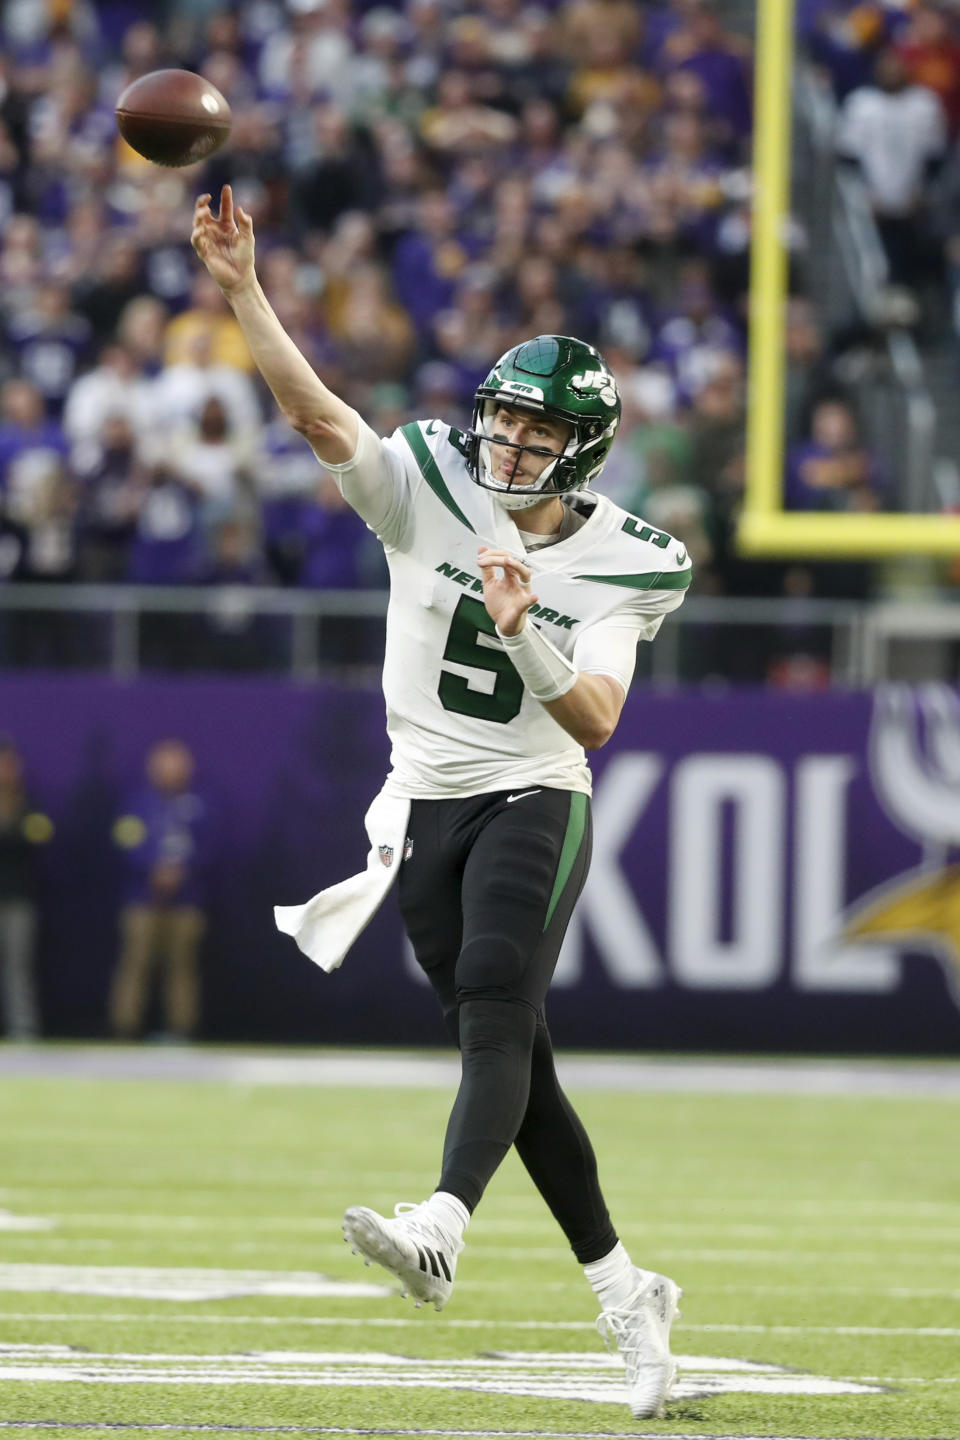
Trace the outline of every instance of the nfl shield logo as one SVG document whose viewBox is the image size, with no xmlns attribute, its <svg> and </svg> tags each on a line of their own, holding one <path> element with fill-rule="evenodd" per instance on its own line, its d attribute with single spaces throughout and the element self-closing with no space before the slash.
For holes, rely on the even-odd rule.
<svg viewBox="0 0 960 1440">
<path fill-rule="evenodd" d="M 382 864 L 388 868 L 393 864 L 394 847 L 386 844 L 382 844 L 378 846 L 378 853 Z"/>
</svg>

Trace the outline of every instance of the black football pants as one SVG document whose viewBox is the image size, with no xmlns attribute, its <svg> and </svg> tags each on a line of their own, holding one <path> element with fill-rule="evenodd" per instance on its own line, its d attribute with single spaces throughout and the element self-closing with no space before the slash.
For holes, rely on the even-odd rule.
<svg viewBox="0 0 960 1440">
<path fill-rule="evenodd" d="M 617 1238 L 599 1187 L 595 1154 L 583 1126 L 558 1083 L 543 1007 L 566 928 L 588 872 L 591 848 L 590 806 L 586 795 L 540 787 L 520 788 L 514 793 L 504 791 L 457 800 L 413 800 L 411 808 L 408 854 L 399 875 L 399 905 L 418 961 L 438 995 L 447 1025 L 462 1053 L 462 1080 L 448 1124 L 439 1189 L 458 1196 L 471 1212 L 512 1143 L 583 1265 L 612 1250 Z"/>
</svg>

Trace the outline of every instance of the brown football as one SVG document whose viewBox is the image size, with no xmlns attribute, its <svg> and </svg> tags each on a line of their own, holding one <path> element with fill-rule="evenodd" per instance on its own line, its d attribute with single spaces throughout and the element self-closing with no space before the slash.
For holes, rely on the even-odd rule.
<svg viewBox="0 0 960 1440">
<path fill-rule="evenodd" d="M 206 158 L 222 146 L 230 134 L 232 116 L 229 104 L 215 86 L 198 74 L 180 69 L 163 69 L 146 74 L 130 84 L 119 97 L 115 111 L 118 128 L 128 144 L 140 154 L 157 165 L 175 167 L 191 165 Z"/>
</svg>

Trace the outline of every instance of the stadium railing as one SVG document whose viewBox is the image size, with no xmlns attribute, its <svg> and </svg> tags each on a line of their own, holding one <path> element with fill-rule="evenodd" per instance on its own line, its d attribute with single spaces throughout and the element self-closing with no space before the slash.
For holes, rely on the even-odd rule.
<svg viewBox="0 0 960 1440">
<path fill-rule="evenodd" d="M 55 670 L 103 673 L 119 679 L 168 672 L 263 674 L 305 682 L 328 676 L 374 682 L 381 661 L 387 598 L 385 590 L 307 591 L 260 587 L 156 587 L 26 583 L 0 587 L 0 672 L 11 674 Z M 842 601 L 799 598 L 708 597 L 694 595 L 666 622 L 654 645 L 640 646 L 636 678 L 667 686 L 681 684 L 777 683 L 778 668 L 793 661 L 795 683 L 803 683 L 803 663 L 812 660 L 816 670 L 805 682 L 852 689 L 885 681 L 951 680 L 955 673 L 954 653 L 960 641 L 960 608 L 951 603 Z"/>
</svg>

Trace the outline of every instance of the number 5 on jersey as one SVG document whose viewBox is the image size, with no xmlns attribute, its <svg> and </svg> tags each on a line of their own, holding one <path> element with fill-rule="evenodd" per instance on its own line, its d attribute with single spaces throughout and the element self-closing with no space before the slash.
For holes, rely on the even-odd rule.
<svg viewBox="0 0 960 1440">
<path fill-rule="evenodd" d="M 442 705 L 447 711 L 504 724 L 513 720 L 520 711 L 523 698 L 523 683 L 508 656 L 502 649 L 484 644 L 480 636 L 495 636 L 495 623 L 481 601 L 462 595 L 452 617 L 442 659 L 495 674 L 496 678 L 492 692 L 487 693 L 470 688 L 467 678 L 442 668 L 437 692 Z"/>
</svg>

